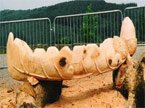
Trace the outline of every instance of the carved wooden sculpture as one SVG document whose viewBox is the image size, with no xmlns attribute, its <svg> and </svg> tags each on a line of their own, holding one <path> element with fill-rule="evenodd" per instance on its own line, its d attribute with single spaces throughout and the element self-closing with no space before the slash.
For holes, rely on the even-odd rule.
<svg viewBox="0 0 145 108">
<path fill-rule="evenodd" d="M 133 55 L 136 49 L 137 45 L 136 37 L 135 34 L 135 30 L 132 22 L 128 17 L 124 19 L 122 26 L 120 37 L 114 36 L 113 38 L 109 38 L 105 40 L 104 41 L 99 47 L 95 44 L 91 44 L 80 46 L 75 46 L 72 51 L 66 46 L 61 49 L 60 51 L 55 47 L 49 47 L 46 52 L 44 49 L 40 48 L 36 48 L 33 52 L 29 46 L 23 41 L 17 38 L 14 41 L 14 37 L 12 33 L 9 34 L 9 36 L 7 46 L 7 60 L 8 70 L 11 77 L 17 80 L 23 81 L 29 79 L 29 77 L 32 77 L 39 80 L 62 80 L 76 78 L 80 78 L 89 75 L 94 74 L 98 74 L 114 70 L 116 69 L 125 61 L 131 56 Z"/>
<path fill-rule="evenodd" d="M 29 84 L 24 84 L 24 87 L 21 87 L 21 91 L 25 91 L 30 95 L 35 97 L 35 92 L 34 94 L 32 90 L 28 92 L 24 90 L 25 86 L 31 85 L 32 86 L 37 85 L 40 80 L 47 81 L 60 81 L 68 79 L 79 78 L 80 78 L 94 74 L 96 75 L 101 74 L 107 72 L 116 70 L 119 66 L 125 62 L 125 61 L 129 63 L 133 63 L 134 61 L 131 57 L 135 52 L 137 46 L 137 42 L 135 33 L 135 29 L 133 24 L 131 20 L 127 17 L 123 20 L 120 37 L 116 36 L 115 37 L 106 39 L 103 43 L 101 43 L 99 47 L 95 44 L 91 44 L 79 46 L 75 46 L 71 51 L 68 46 L 63 47 L 60 51 L 55 47 L 49 47 L 46 52 L 45 50 L 41 48 L 36 48 L 33 52 L 32 50 L 25 42 L 17 38 L 15 40 L 12 33 L 9 34 L 9 36 L 7 44 L 7 59 L 8 71 L 11 77 L 17 80 L 21 81 L 25 81 L 29 82 Z"/>
</svg>

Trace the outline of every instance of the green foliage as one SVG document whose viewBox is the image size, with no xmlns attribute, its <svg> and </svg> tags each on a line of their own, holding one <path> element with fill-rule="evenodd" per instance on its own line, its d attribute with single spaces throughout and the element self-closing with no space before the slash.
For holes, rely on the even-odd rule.
<svg viewBox="0 0 145 108">
<path fill-rule="evenodd" d="M 82 42 L 85 43 L 87 42 L 88 43 L 94 42 L 95 38 L 96 34 L 95 36 L 96 32 L 95 30 L 98 29 L 98 24 L 97 19 L 98 21 L 98 16 L 96 15 L 94 16 L 83 16 L 83 25 L 81 29 L 82 33 Z M 88 7 L 88 9 L 86 13 L 88 13 L 92 12 L 92 5 L 91 3 Z"/>
<path fill-rule="evenodd" d="M 23 19 L 38 18 L 47 17 L 51 19 L 53 22 L 53 20 L 56 16 L 65 15 L 73 14 L 84 13 L 86 12 L 87 8 L 91 3 L 92 5 L 92 11 L 95 12 L 99 11 L 110 10 L 119 9 L 123 11 L 125 7 L 136 6 L 136 4 L 135 3 L 127 4 L 122 4 L 108 3 L 103 0 L 96 1 L 94 0 L 74 0 L 76 1 L 72 1 L 60 3 L 52 6 L 43 7 L 34 9 L 24 10 L 6 10 L 0 11 L 0 21 L 16 20 Z"/>
<path fill-rule="evenodd" d="M 70 43 L 70 39 L 66 36 L 67 37 L 62 37 L 60 40 L 60 44 L 69 44 Z"/>
</svg>

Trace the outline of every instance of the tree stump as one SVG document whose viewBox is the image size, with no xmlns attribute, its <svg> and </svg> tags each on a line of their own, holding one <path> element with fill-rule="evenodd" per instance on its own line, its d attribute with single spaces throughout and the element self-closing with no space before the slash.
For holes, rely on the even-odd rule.
<svg viewBox="0 0 145 108">
<path fill-rule="evenodd" d="M 113 78 L 114 88 L 121 92 L 121 93 L 128 101 L 126 105 L 127 108 L 132 108 L 145 107 L 144 103 L 145 93 L 144 79 L 145 65 L 145 53 L 142 55 L 141 55 L 138 61 L 139 62 L 131 65 L 129 65 L 126 63 L 122 64 L 118 69 L 113 72 Z"/>
<path fill-rule="evenodd" d="M 62 87 L 62 81 L 39 81 L 39 83 L 35 85 L 32 86 L 29 82 L 24 82 L 24 83 L 20 88 L 19 87 L 20 91 L 21 92 L 17 93 L 16 100 L 16 108 L 36 108 L 40 107 L 40 108 L 45 106 L 48 103 L 52 103 L 58 100 L 60 96 Z"/>
</svg>

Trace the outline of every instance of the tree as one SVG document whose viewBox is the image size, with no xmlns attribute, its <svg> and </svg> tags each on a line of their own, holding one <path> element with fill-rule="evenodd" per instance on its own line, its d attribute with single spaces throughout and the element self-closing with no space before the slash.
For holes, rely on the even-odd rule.
<svg viewBox="0 0 145 108">
<path fill-rule="evenodd" d="M 95 38 L 96 34 L 96 30 L 98 26 L 98 24 L 97 19 L 98 21 L 98 16 L 96 15 L 85 15 L 87 16 L 83 16 L 83 22 L 81 30 L 82 34 L 82 42 L 85 43 L 89 43 L 94 42 L 96 37 Z M 91 4 L 88 6 L 88 10 L 85 12 L 88 13 L 92 12 L 92 4 Z"/>
</svg>

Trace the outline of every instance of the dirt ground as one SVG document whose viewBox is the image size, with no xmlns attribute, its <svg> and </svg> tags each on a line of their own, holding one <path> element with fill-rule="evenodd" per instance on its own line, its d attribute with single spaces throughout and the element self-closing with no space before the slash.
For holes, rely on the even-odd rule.
<svg viewBox="0 0 145 108">
<path fill-rule="evenodd" d="M 68 80 L 64 81 L 63 83 L 68 86 L 68 88 L 64 88 L 62 89 L 62 93 L 60 98 L 59 101 L 56 102 L 52 104 L 48 104 L 44 107 L 47 108 L 123 108 L 123 105 L 124 107 L 126 101 L 120 93 L 115 90 L 112 89 L 112 72 L 109 72 L 104 74 L 96 76 L 91 76 L 84 78 L 80 79 Z M 16 91 L 17 87 L 19 84 L 11 86 L 5 85 L 6 82 L 4 82 L 0 84 L 0 108 L 14 108 L 15 104 Z M 17 82 L 12 82 L 15 83 Z"/>
<path fill-rule="evenodd" d="M 52 104 L 48 104 L 44 107 L 47 108 L 124 108 L 126 101 L 124 97 L 117 91 L 113 89 L 112 85 L 112 72 L 110 72 L 96 76 L 91 76 L 80 79 L 66 80 L 63 83 L 68 86 L 68 88 L 64 88 L 62 89 L 62 93 L 60 97 L 59 101 L 56 102 Z M 8 69 L 2 69 L 4 70 L 0 70 L 0 108 L 14 108 L 15 106 L 16 101 L 15 100 L 17 89 L 20 84 L 20 82 L 15 81 L 9 77 L 7 70 Z M 145 46 L 141 48 L 138 48 L 136 53 L 133 57 L 137 60 L 139 56 L 140 56 L 142 52 L 145 52 Z M 145 77 L 145 72 L 144 75 Z"/>
<path fill-rule="evenodd" d="M 59 101 L 49 105 L 50 104 L 46 105 L 46 107 L 44 108 L 55 108 L 59 107 L 64 108 L 118 108 L 122 108 L 124 105 L 126 101 L 122 96 L 120 93 L 115 90 L 112 89 L 112 72 L 111 72 L 96 76 L 92 76 L 81 79 L 77 79 L 69 81 L 64 81 L 64 84 L 69 86 L 69 88 L 65 88 L 62 90 L 62 94 Z"/>
</svg>

